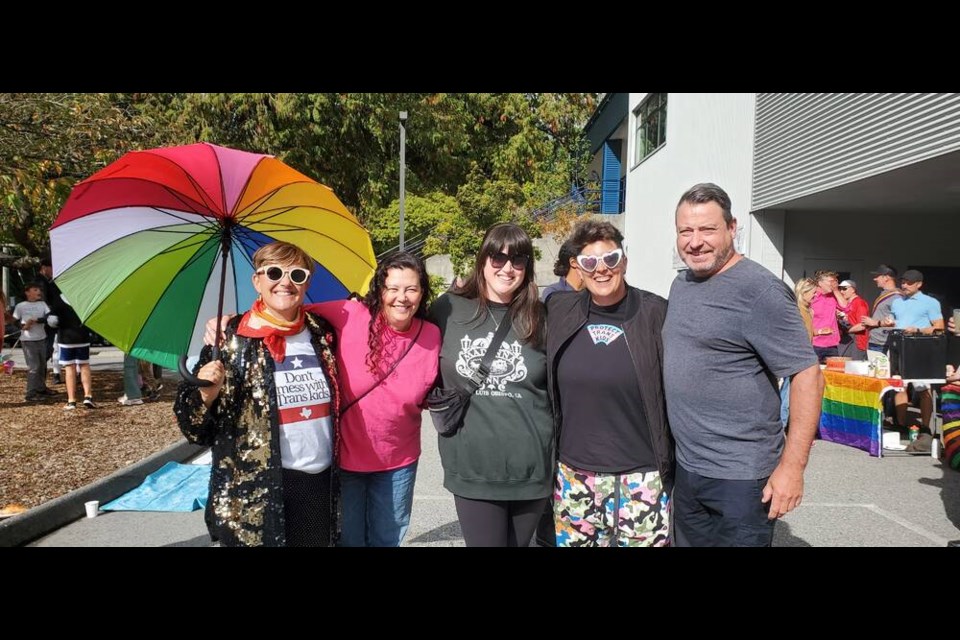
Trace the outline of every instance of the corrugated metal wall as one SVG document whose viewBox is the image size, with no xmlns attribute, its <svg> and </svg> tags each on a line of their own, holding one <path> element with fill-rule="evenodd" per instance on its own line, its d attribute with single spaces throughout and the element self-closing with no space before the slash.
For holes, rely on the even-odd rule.
<svg viewBox="0 0 960 640">
<path fill-rule="evenodd" d="M 756 127 L 753 168 L 752 210 L 769 208 L 791 200 L 922 160 L 960 149 L 960 94 L 910 94 L 846 93 L 814 94 L 758 93 L 756 100 Z"/>
</svg>

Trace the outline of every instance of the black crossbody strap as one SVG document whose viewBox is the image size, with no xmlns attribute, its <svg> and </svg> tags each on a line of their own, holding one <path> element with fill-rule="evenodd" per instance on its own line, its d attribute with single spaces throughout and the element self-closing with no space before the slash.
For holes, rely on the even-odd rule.
<svg viewBox="0 0 960 640">
<path fill-rule="evenodd" d="M 479 389 L 487 377 L 494 358 L 499 350 L 499 346 L 503 341 L 512 324 L 509 312 L 508 310 L 498 327 L 491 340 L 478 368 L 468 380 L 473 387 L 473 392 Z"/>
<path fill-rule="evenodd" d="M 376 388 L 387 379 L 411 350 L 416 343 L 422 330 L 425 320 L 420 319 L 420 325 L 414 338 L 401 356 L 397 359 L 386 373 L 373 385 L 363 393 L 341 409 L 340 414 L 341 416 L 350 408 L 356 404 L 362 399 Z"/>
</svg>

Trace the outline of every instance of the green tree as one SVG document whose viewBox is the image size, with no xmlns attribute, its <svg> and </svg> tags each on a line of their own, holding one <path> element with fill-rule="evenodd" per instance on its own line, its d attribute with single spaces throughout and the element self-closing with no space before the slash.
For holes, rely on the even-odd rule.
<svg viewBox="0 0 960 640">
<path fill-rule="evenodd" d="M 143 123 L 134 110 L 125 107 L 109 94 L 42 93 L 27 94 L 0 94 L 0 236 L 21 245 L 29 255 L 37 256 L 46 251 L 49 243 L 48 230 L 75 182 L 94 173 L 126 151 L 137 147 L 146 139 L 154 139 L 153 131 Z"/>
</svg>

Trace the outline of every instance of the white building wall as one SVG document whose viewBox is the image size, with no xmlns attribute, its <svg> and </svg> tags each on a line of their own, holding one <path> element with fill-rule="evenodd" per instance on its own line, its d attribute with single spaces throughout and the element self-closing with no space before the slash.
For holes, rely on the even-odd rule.
<svg viewBox="0 0 960 640">
<path fill-rule="evenodd" d="M 666 296 L 680 264 L 675 259 L 675 237 L 674 214 L 677 201 L 688 188 L 700 182 L 715 182 L 731 196 L 734 215 L 741 224 L 741 247 L 750 256 L 750 236 L 758 234 L 750 223 L 751 182 L 755 93 L 703 94 L 670 93 L 668 97 L 666 143 L 638 165 L 634 164 L 635 150 L 635 118 L 633 113 L 648 93 L 632 93 L 630 99 L 628 159 L 624 231 L 628 258 L 627 280 L 632 285 Z"/>
</svg>

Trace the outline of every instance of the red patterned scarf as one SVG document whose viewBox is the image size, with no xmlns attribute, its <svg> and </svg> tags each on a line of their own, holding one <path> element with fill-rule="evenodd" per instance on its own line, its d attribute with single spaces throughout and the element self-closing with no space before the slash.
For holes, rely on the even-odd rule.
<svg viewBox="0 0 960 640">
<path fill-rule="evenodd" d="M 286 337 L 295 335 L 304 329 L 305 315 L 302 307 L 299 309 L 297 319 L 292 322 L 285 321 L 272 315 L 266 307 L 262 300 L 258 299 L 254 303 L 250 310 L 242 317 L 236 333 L 241 336 L 253 338 L 262 338 L 274 360 L 278 362 L 283 362 L 285 355 Z M 256 328 L 250 327 L 249 322 L 252 315 L 269 324 Z"/>
</svg>

